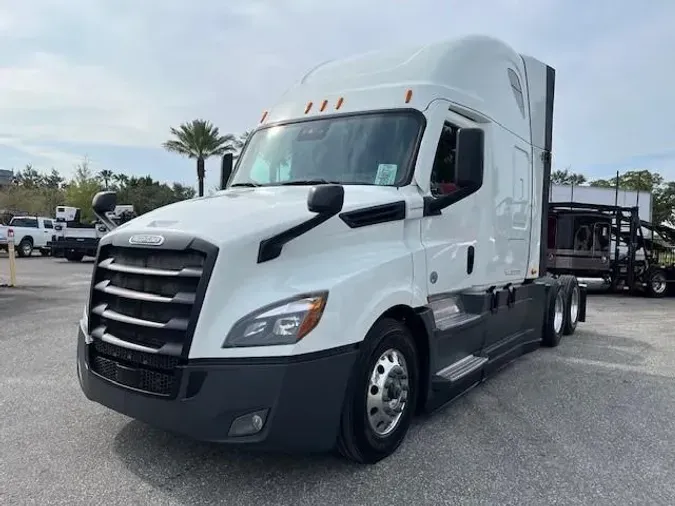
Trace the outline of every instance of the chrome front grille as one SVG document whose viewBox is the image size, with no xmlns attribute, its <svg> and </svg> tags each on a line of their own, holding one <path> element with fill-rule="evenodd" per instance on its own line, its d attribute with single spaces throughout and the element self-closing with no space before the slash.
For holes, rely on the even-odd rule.
<svg viewBox="0 0 675 506">
<path fill-rule="evenodd" d="M 89 314 L 89 328 L 95 344 L 90 351 L 90 362 L 95 372 L 108 379 L 156 395 L 171 395 L 176 384 L 180 366 L 187 358 L 192 337 L 217 251 L 215 247 L 201 241 L 193 241 L 184 249 L 165 249 L 129 246 L 121 247 L 114 244 L 104 244 L 100 248 L 93 275 Z M 158 363 L 171 364 L 171 367 L 156 367 Z M 128 372 L 129 368 L 137 368 L 135 375 Z"/>
</svg>

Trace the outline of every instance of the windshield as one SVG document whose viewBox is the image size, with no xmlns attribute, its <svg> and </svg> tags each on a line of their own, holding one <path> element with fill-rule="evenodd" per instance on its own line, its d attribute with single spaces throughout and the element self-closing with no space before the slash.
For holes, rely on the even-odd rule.
<svg viewBox="0 0 675 506">
<path fill-rule="evenodd" d="M 423 123 L 422 115 L 409 111 L 361 114 L 300 122 L 261 129 L 252 136 L 232 177 L 230 186 L 249 186 L 335 182 L 343 184 L 356 184 L 398 186 L 404 183 L 408 177 Z"/>
</svg>

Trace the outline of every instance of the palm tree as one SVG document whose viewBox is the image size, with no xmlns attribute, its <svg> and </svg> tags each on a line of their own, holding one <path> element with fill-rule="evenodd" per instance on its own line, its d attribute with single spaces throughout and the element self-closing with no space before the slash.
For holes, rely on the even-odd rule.
<svg viewBox="0 0 675 506">
<path fill-rule="evenodd" d="M 104 182 L 104 187 L 107 191 L 109 187 L 109 183 L 114 176 L 113 172 L 111 170 L 103 169 L 105 170 L 101 170 L 99 174 L 99 178 Z"/>
<path fill-rule="evenodd" d="M 123 188 L 127 186 L 129 182 L 129 177 L 128 175 L 119 173 L 120 174 L 115 174 L 113 175 L 113 179 L 119 188 Z"/>
<path fill-rule="evenodd" d="M 233 143 L 235 149 L 234 154 L 234 158 L 238 157 L 246 142 L 252 133 L 252 130 L 247 130 L 237 136 Z"/>
<path fill-rule="evenodd" d="M 188 123 L 183 123 L 177 128 L 171 127 L 170 132 L 174 138 L 162 144 L 166 150 L 197 160 L 198 196 L 204 196 L 205 160 L 213 156 L 220 156 L 227 152 L 236 152 L 235 144 L 236 140 L 234 136 L 230 134 L 221 135 L 218 128 L 208 121 L 199 118 Z"/>
</svg>

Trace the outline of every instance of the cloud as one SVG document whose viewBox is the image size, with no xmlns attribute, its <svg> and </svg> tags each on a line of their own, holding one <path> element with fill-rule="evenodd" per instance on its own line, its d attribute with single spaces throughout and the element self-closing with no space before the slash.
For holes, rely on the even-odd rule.
<svg viewBox="0 0 675 506">
<path fill-rule="evenodd" d="M 56 167 L 88 155 L 104 164 L 133 172 L 191 181 L 194 173 L 192 161 L 175 158 L 170 164 L 159 154 L 169 126 L 197 117 L 209 118 L 225 131 L 240 132 L 256 124 L 261 112 L 272 104 L 288 87 L 319 62 L 396 44 L 421 43 L 469 33 L 486 33 L 503 39 L 515 48 L 552 64 L 557 70 L 554 152 L 556 164 L 607 177 L 604 171 L 619 165 L 627 169 L 643 155 L 675 152 L 675 101 L 671 98 L 675 72 L 667 64 L 675 47 L 675 34 L 670 25 L 675 16 L 675 3 L 658 0 L 637 4 L 623 0 L 601 0 L 582 6 L 561 0 L 475 0 L 471 2 L 427 0 L 388 0 L 321 2 L 314 0 L 201 0 L 198 5 L 181 0 L 96 2 L 81 0 L 34 0 L 22 3 L 9 0 L 0 1 L 0 136 L 15 139 L 7 145 L 24 152 L 26 162 L 51 159 Z M 651 161 L 669 177 L 675 178 L 675 153 Z M 129 161 L 126 153 L 138 153 L 138 159 Z M 216 182 L 215 170 L 210 171 L 211 184 Z M 150 166 L 160 160 L 165 166 Z"/>
</svg>

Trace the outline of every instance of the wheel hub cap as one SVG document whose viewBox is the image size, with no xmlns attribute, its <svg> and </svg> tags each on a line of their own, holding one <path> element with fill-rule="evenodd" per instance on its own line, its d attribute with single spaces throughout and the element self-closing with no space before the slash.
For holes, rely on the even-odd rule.
<svg viewBox="0 0 675 506">
<path fill-rule="evenodd" d="M 367 393 L 367 417 L 370 426 L 377 436 L 386 436 L 395 430 L 403 413 L 406 408 L 409 391 L 409 381 L 406 360 L 398 350 L 391 349 L 384 352 L 376 362 L 370 376 Z"/>
</svg>

